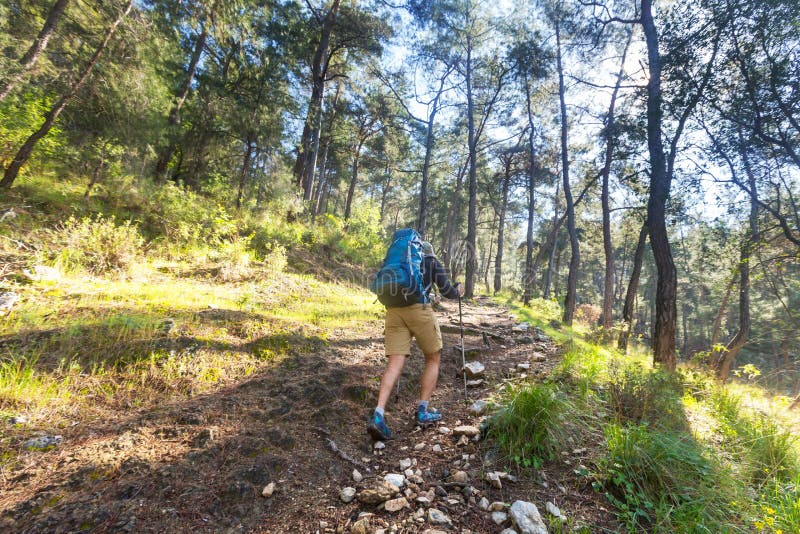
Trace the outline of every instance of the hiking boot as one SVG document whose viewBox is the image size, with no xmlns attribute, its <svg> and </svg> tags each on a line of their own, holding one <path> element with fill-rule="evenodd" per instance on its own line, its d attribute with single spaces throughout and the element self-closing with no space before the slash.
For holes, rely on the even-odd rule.
<svg viewBox="0 0 800 534">
<path fill-rule="evenodd" d="M 433 409 L 425 409 L 420 406 L 417 410 L 415 416 L 415 422 L 419 425 L 425 426 L 439 421 L 442 419 L 442 415 L 437 410 Z"/>
<path fill-rule="evenodd" d="M 367 431 L 372 438 L 377 441 L 384 441 L 393 439 L 392 433 L 386 424 L 384 416 L 374 411 L 367 428 Z"/>
</svg>

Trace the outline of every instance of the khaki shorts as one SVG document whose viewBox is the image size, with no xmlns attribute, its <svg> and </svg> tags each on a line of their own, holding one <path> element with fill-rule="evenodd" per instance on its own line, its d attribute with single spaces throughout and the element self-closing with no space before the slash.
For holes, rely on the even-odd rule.
<svg viewBox="0 0 800 534">
<path fill-rule="evenodd" d="M 423 354 L 430 355 L 440 351 L 443 345 L 437 318 L 430 304 L 415 304 L 407 307 L 387 308 L 385 322 L 385 355 L 409 355 L 412 336 L 416 339 L 418 345 Z"/>
</svg>

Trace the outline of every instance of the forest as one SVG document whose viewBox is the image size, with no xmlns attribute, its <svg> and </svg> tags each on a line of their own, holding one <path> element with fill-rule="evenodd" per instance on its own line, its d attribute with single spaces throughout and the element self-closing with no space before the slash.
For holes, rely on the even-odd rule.
<svg viewBox="0 0 800 534">
<path fill-rule="evenodd" d="M 292 271 L 366 288 L 395 229 L 414 227 L 431 243 L 453 280 L 464 280 L 467 301 L 487 295 L 524 309 L 558 309 L 543 326 L 576 327 L 590 341 L 623 353 L 646 354 L 647 365 L 673 373 L 686 365 L 717 381 L 757 384 L 791 411 L 800 409 L 800 6 L 796 0 L 597 1 L 591 0 L 180 0 L 2 0 L 0 14 L 0 309 L 9 314 L 0 325 L 0 370 L 24 375 L 17 343 L 68 360 L 81 352 L 42 347 L 51 341 L 25 333 L 48 317 L 20 287 L 35 264 L 90 276 L 126 272 L 149 257 L 212 273 L 225 282 L 247 280 L 245 273 Z M 0 394 L 1 413 L 16 413 L 21 395 Z M 28 315 L 13 316 L 20 294 Z M 185 298 L 173 293 L 156 307 Z M 239 300 L 269 298 L 257 292 Z"/>
</svg>

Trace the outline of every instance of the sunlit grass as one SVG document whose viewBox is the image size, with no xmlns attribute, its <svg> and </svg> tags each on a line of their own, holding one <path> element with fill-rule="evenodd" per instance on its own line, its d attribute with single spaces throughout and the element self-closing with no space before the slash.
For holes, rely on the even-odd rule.
<svg viewBox="0 0 800 534">
<path fill-rule="evenodd" d="M 705 369 L 684 365 L 674 374 L 653 367 L 652 356 L 644 346 L 633 339 L 626 354 L 591 341 L 592 330 L 579 323 L 570 328 L 556 323 L 561 314 L 546 301 L 534 301 L 530 309 L 508 302 L 517 318 L 538 327 L 561 345 L 561 361 L 545 380 L 546 390 L 560 391 L 570 409 L 560 409 L 559 427 L 568 428 L 576 441 L 597 442 L 593 431 L 601 427 L 606 435 L 594 452 L 593 484 L 610 499 L 625 530 L 632 532 L 800 532 L 800 416 L 787 410 L 789 398 L 771 395 L 755 383 L 741 380 L 722 385 Z M 531 418 L 524 421 L 506 417 L 495 428 L 495 441 L 509 459 L 529 457 L 534 450 L 543 458 L 544 431 L 552 427 L 552 419 L 540 420 L 540 431 L 527 441 L 519 437 Z M 522 386 L 527 393 L 505 399 L 527 398 L 540 399 L 530 406 L 544 406 L 541 385 Z M 515 413 L 513 403 L 503 413 Z"/>
</svg>

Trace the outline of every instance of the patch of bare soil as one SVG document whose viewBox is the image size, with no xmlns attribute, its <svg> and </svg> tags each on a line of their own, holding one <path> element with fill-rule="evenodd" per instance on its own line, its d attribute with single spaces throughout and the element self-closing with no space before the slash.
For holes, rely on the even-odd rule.
<svg viewBox="0 0 800 534">
<path fill-rule="evenodd" d="M 369 513 L 369 532 L 422 532 L 433 527 L 455 532 L 493 533 L 504 530 L 478 504 L 483 496 L 490 502 L 533 501 L 544 516 L 546 501 L 554 502 L 574 522 L 590 525 L 592 533 L 614 527 L 612 515 L 604 509 L 605 501 L 574 473 L 583 445 L 576 444 L 577 453 L 534 472 L 512 472 L 499 489 L 485 480 L 485 473 L 506 470 L 502 465 L 488 463 L 493 454 L 479 437 L 458 446 L 458 439 L 441 428 L 480 424 L 480 417 L 469 415 L 470 402 L 489 396 L 506 381 L 533 379 L 545 375 L 558 361 L 558 347 L 547 341 L 537 341 L 534 332 L 512 332 L 515 323 L 506 310 L 485 302 L 464 307 L 468 331 L 465 344 L 486 367 L 485 383 L 469 390 L 469 401 L 465 403 L 459 346 L 458 309 L 451 302 L 440 315 L 445 344 L 439 386 L 432 403 L 445 414 L 441 424 L 421 430 L 413 424 L 412 415 L 424 358 L 416 349 L 407 362 L 396 397 L 387 408 L 387 420 L 398 437 L 377 451 L 365 430 L 383 368 L 382 322 L 367 324 L 359 331 L 339 332 L 321 349 L 288 357 L 267 372 L 208 394 L 150 409 L 120 413 L 107 420 L 86 420 L 62 432 L 64 443 L 48 452 L 23 451 L 20 441 L 20 467 L 0 483 L 0 532 L 258 532 L 263 533 L 350 532 L 362 512 Z M 393 513 L 382 504 L 343 503 L 339 494 L 348 485 L 359 491 L 375 487 L 386 473 L 403 473 L 399 461 L 411 458 L 417 484 L 406 487 L 408 505 Z M 432 526 L 426 513 L 434 507 L 450 518 L 452 526 Z M 447 483 L 456 470 L 468 475 L 467 484 Z M 275 489 L 271 497 L 262 497 L 262 490 L 272 482 Z M 354 467 L 364 476 L 360 483 L 353 480 Z M 432 503 L 419 503 L 415 497 L 429 495 Z M 530 369 L 520 371 L 519 364 L 530 363 Z"/>
</svg>

